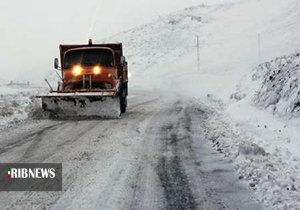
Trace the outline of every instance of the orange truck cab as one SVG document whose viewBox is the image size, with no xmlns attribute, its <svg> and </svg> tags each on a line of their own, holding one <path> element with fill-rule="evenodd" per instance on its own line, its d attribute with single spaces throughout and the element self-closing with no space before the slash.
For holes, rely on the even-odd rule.
<svg viewBox="0 0 300 210">
<path fill-rule="evenodd" d="M 60 68 L 58 58 L 55 58 L 54 63 L 54 68 L 61 71 L 61 75 L 62 81 L 59 85 L 57 91 L 53 92 L 61 93 L 96 92 L 110 92 L 120 97 L 120 99 L 125 107 L 127 106 L 128 84 L 128 66 L 123 54 L 122 43 L 93 44 L 91 38 L 88 44 L 84 45 L 60 45 L 60 56 L 61 66 Z"/>
<path fill-rule="evenodd" d="M 90 39 L 88 45 L 60 45 L 61 74 L 62 82 L 58 89 L 59 92 L 70 91 L 86 91 L 117 90 L 119 86 L 120 86 L 128 92 L 128 70 L 127 63 L 123 54 L 121 43 L 113 44 L 93 44 Z M 59 69 L 58 60 L 56 57 L 54 64 L 56 69 Z"/>
</svg>

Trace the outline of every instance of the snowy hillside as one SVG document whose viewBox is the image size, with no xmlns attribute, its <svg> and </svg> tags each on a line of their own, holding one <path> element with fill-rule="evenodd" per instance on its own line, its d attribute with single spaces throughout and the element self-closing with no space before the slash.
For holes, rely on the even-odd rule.
<svg viewBox="0 0 300 210">
<path fill-rule="evenodd" d="M 179 58 L 194 51 L 195 43 L 195 36 L 199 34 L 203 24 L 209 22 L 209 18 L 202 16 L 204 12 L 213 12 L 214 7 L 207 8 L 203 5 L 187 9 L 185 11 L 166 17 L 162 17 L 153 22 L 112 38 L 108 41 L 120 41 L 124 42 L 124 47 L 128 61 L 132 60 L 131 66 L 132 64 L 133 73 L 141 73 L 157 64 L 163 63 L 167 61 L 175 61 Z"/>
<path fill-rule="evenodd" d="M 282 1 L 278 0 L 251 1 L 242 0 L 233 2 L 210 5 L 209 3 L 177 12 L 166 17 L 162 17 L 148 24 L 115 36 L 105 41 L 119 41 L 124 43 L 124 49 L 130 64 L 130 70 L 132 74 L 131 85 L 139 85 L 145 87 L 152 87 L 174 89 L 176 83 L 176 90 L 186 94 L 197 95 L 209 92 L 227 100 L 245 74 L 250 74 L 249 70 L 264 61 L 295 52 L 299 48 L 298 39 L 300 33 L 298 29 L 300 25 L 299 2 L 295 0 Z M 197 43 L 196 34 L 200 39 L 200 73 L 197 72 Z M 189 80 L 188 85 L 185 80 Z M 199 87 L 202 91 L 198 91 Z"/>
</svg>

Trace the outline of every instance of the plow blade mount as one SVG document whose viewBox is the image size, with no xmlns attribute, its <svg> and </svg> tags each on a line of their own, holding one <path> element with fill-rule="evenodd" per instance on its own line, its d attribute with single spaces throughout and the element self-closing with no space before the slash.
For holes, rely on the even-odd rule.
<svg viewBox="0 0 300 210">
<path fill-rule="evenodd" d="M 56 116 L 63 117 L 89 117 L 114 118 L 118 118 L 120 115 L 120 102 L 119 97 L 116 97 L 114 93 L 110 92 L 93 92 L 89 93 L 50 93 L 46 95 L 37 96 L 42 99 L 42 108 L 46 111 L 53 112 Z"/>
</svg>

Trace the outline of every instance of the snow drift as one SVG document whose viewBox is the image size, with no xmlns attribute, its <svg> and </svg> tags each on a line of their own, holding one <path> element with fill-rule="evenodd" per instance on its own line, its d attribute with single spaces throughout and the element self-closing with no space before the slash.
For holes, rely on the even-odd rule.
<svg viewBox="0 0 300 210">
<path fill-rule="evenodd" d="M 257 68 L 255 73 L 253 76 L 253 80 L 262 80 L 262 84 L 260 90 L 255 94 L 254 98 L 254 102 L 261 107 L 271 110 L 275 114 L 279 116 L 289 116 L 300 117 L 300 54 L 297 53 L 292 55 L 288 56 L 279 57 L 272 61 L 263 63 Z"/>
</svg>

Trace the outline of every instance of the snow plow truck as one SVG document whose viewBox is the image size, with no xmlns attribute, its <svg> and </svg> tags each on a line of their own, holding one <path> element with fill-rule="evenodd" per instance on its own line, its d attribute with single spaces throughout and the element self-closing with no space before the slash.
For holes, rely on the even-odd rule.
<svg viewBox="0 0 300 210">
<path fill-rule="evenodd" d="M 61 79 L 55 91 L 50 85 L 50 91 L 48 94 L 36 96 L 42 100 L 42 107 L 44 111 L 51 112 L 58 115 L 74 117 L 81 116 L 95 116 L 100 117 L 115 118 L 126 112 L 128 91 L 128 68 L 127 63 L 123 54 L 122 43 L 100 44 L 93 44 L 91 38 L 87 44 L 83 45 L 59 45 L 61 66 L 59 66 L 59 58 L 54 58 L 54 68 L 59 71 Z"/>
</svg>

